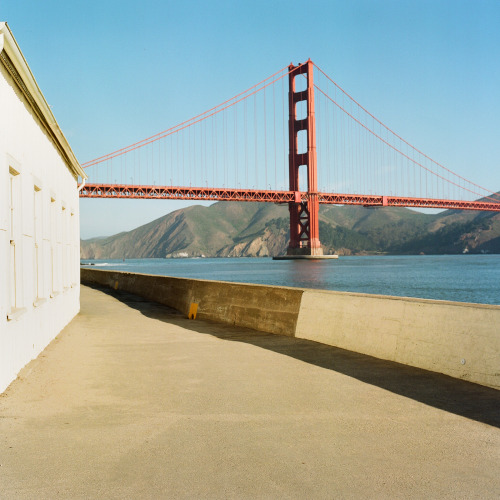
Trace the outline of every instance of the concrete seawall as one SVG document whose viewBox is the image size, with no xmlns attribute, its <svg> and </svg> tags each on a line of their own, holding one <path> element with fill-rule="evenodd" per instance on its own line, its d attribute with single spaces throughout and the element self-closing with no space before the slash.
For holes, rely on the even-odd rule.
<svg viewBox="0 0 500 500">
<path fill-rule="evenodd" d="M 89 284 L 94 283 L 129 292 L 176 309 L 187 316 L 192 302 L 198 304 L 197 318 L 246 327 L 266 332 L 290 336 L 294 335 L 298 317 L 303 290 L 299 289 L 190 279 L 90 269 L 83 268 L 81 272 L 81 282 Z"/>
<path fill-rule="evenodd" d="M 97 284 L 132 293 L 171 307 L 187 315 L 191 304 L 198 304 L 197 318 L 246 327 L 266 332 L 306 339 L 444 374 L 495 388 L 500 390 L 500 306 L 469 304 L 454 302 L 292 288 L 187 279 L 83 268 L 80 273 L 83 284 Z"/>
</svg>

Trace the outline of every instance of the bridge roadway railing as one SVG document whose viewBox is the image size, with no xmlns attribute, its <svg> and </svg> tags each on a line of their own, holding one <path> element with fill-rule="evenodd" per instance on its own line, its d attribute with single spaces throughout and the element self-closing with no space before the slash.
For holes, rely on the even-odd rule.
<svg viewBox="0 0 500 500">
<path fill-rule="evenodd" d="M 81 268 L 81 284 L 95 284 L 132 293 L 176 309 L 187 316 L 192 304 L 197 304 L 197 319 L 214 321 L 271 333 L 306 339 L 439 373 L 487 386 L 500 389 L 500 373 L 498 367 L 500 356 L 500 306 L 341 292 L 200 280 Z"/>
<path fill-rule="evenodd" d="M 86 183 L 82 185 L 79 194 L 80 198 L 148 199 L 158 199 L 204 201 L 240 201 L 244 202 L 299 203 L 308 201 L 311 195 L 317 195 L 319 204 L 352 205 L 359 205 L 371 207 L 404 207 L 450 209 L 488 211 L 500 211 L 500 202 L 492 201 L 471 201 L 393 196 L 312 192 L 267 190 L 196 187 L 189 187 L 107 184 Z"/>
</svg>

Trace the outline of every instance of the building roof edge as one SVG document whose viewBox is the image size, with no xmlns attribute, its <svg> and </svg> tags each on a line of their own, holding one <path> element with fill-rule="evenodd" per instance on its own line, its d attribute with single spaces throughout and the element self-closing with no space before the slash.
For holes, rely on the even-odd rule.
<svg viewBox="0 0 500 500">
<path fill-rule="evenodd" d="M 7 58 L 1 56 L 1 60 L 10 72 L 14 69 L 17 74 L 12 75 L 26 95 L 27 99 L 34 108 L 35 113 L 38 114 L 42 123 L 48 130 L 49 134 L 56 143 L 68 167 L 75 175 L 85 179 L 88 177 L 82 168 L 58 124 L 35 79 L 10 28 L 6 22 L 0 22 L 0 56 L 6 54 Z"/>
</svg>

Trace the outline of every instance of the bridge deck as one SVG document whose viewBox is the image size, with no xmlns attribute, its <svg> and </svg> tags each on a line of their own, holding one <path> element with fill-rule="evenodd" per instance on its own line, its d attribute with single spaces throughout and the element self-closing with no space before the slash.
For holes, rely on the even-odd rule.
<svg viewBox="0 0 500 500">
<path fill-rule="evenodd" d="M 310 193 L 304 192 L 244 189 L 160 186 L 104 184 L 95 184 L 89 183 L 82 186 L 79 197 L 85 198 L 144 199 L 156 199 L 212 201 L 270 202 L 275 203 L 304 202 L 309 199 Z M 319 192 L 317 195 L 319 204 L 352 205 L 359 205 L 371 207 L 400 207 L 450 209 L 488 211 L 500 211 L 500 203 L 494 201 L 494 197 L 487 201 L 472 201 L 394 196 L 351 194 L 325 193 Z"/>
<path fill-rule="evenodd" d="M 0 496 L 7 498 L 322 498 L 493 498 L 500 492 L 500 392 L 445 377 L 310 342 L 185 319 L 160 306 L 126 295 L 113 295 L 82 286 L 82 312 L 35 361 L 28 365 L 0 399 Z"/>
</svg>

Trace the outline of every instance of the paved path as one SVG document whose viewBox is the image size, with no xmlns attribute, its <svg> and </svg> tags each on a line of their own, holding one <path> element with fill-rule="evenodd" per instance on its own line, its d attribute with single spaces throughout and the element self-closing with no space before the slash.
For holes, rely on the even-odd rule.
<svg viewBox="0 0 500 500">
<path fill-rule="evenodd" d="M 185 319 L 160 306 L 124 295 L 112 295 L 82 286 L 82 312 L 34 362 L 30 363 L 0 399 L 0 498 L 302 498 L 498 498 L 500 494 L 500 392 L 310 342 Z"/>
</svg>

